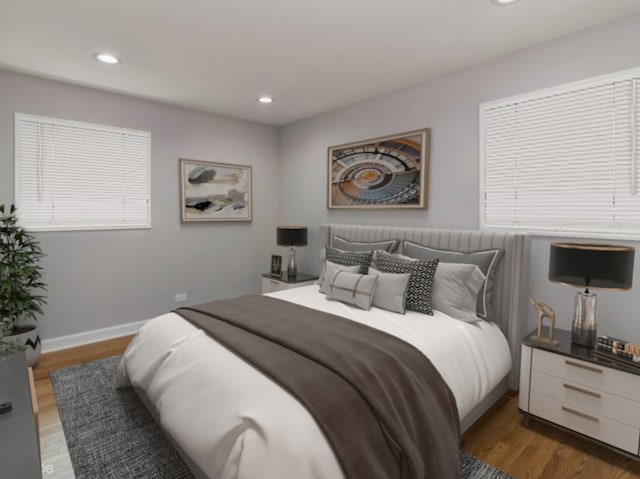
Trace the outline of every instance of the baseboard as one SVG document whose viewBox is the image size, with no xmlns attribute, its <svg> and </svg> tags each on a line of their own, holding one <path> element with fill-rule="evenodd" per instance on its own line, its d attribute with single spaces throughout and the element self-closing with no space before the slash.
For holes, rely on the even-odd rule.
<svg viewBox="0 0 640 479">
<path fill-rule="evenodd" d="M 136 322 L 74 334 L 50 339 L 42 340 L 42 353 L 46 353 L 74 347 L 105 340 L 135 334 L 146 321 L 146 320 Z"/>
</svg>

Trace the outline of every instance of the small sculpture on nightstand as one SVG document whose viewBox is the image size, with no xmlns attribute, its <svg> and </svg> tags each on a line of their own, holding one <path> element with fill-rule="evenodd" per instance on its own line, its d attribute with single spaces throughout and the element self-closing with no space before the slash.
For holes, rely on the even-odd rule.
<svg viewBox="0 0 640 479">
<path fill-rule="evenodd" d="M 555 311 L 546 304 L 535 300 L 532 296 L 535 283 L 532 283 L 531 287 L 529 300 L 536 310 L 538 314 L 538 331 L 537 336 L 531 337 L 530 340 L 539 345 L 550 347 L 558 347 L 559 341 L 553 339 L 555 324 Z M 545 317 L 550 319 L 549 333 L 549 337 L 543 337 L 542 334 L 544 319 Z"/>
</svg>

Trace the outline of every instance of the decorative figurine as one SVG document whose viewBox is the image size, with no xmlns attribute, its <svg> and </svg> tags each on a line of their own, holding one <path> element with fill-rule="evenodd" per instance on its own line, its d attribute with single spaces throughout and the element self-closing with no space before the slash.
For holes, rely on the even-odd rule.
<svg viewBox="0 0 640 479">
<path fill-rule="evenodd" d="M 531 342 L 540 345 L 554 348 L 558 346 L 559 341 L 553 339 L 555 324 L 555 313 L 551 307 L 544 303 L 537 301 L 533 298 L 533 292 L 535 284 L 534 282 L 531 287 L 529 300 L 536 310 L 538 314 L 538 331 L 536 336 L 530 338 Z M 542 332 L 543 328 L 544 318 L 549 318 L 550 322 L 549 331 L 549 337 L 543 337 Z"/>
</svg>

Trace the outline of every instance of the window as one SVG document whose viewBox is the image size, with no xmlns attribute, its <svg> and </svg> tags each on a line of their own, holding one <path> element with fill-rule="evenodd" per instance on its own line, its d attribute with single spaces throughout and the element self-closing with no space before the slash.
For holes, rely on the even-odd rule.
<svg viewBox="0 0 640 479">
<path fill-rule="evenodd" d="M 480 105 L 481 209 L 481 225 L 487 227 L 562 232 L 640 234 L 640 167 L 638 163 L 638 139 L 640 135 L 640 69 L 629 71 Z"/>
<path fill-rule="evenodd" d="M 68 230 L 142 228 L 150 228 L 150 132 L 139 131 L 15 113 L 15 198 L 20 225 L 31 230 Z"/>
</svg>

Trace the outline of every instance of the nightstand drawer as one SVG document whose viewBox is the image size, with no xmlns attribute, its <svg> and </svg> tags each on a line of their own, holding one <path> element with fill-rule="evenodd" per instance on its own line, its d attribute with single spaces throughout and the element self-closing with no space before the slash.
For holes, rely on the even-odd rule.
<svg viewBox="0 0 640 479">
<path fill-rule="evenodd" d="M 583 410 L 635 427 L 640 428 L 640 403 L 608 392 L 591 388 L 566 379 L 562 379 L 533 370 L 531 377 L 531 392 L 553 399 Z"/>
<path fill-rule="evenodd" d="M 317 281 L 317 277 L 310 275 L 302 274 L 298 276 L 300 280 L 295 282 L 282 280 L 277 278 L 271 278 L 263 275 L 261 279 L 261 289 L 263 294 L 273 292 L 285 290 L 312 285 Z"/>
<path fill-rule="evenodd" d="M 557 424 L 599 440 L 631 453 L 637 455 L 640 436 L 640 430 L 635 428 L 581 409 L 572 404 L 568 404 L 545 397 L 532 392 L 530 413 Z"/>
<path fill-rule="evenodd" d="M 262 277 L 262 292 L 265 293 L 273 292 L 287 289 L 287 283 L 284 283 L 275 279 L 266 278 Z"/>
<path fill-rule="evenodd" d="M 640 376 L 627 373 L 596 364 L 534 348 L 532 360 L 532 370 L 537 371 L 582 385 L 604 392 L 615 391 L 616 395 L 635 401 L 640 400 Z"/>
</svg>

